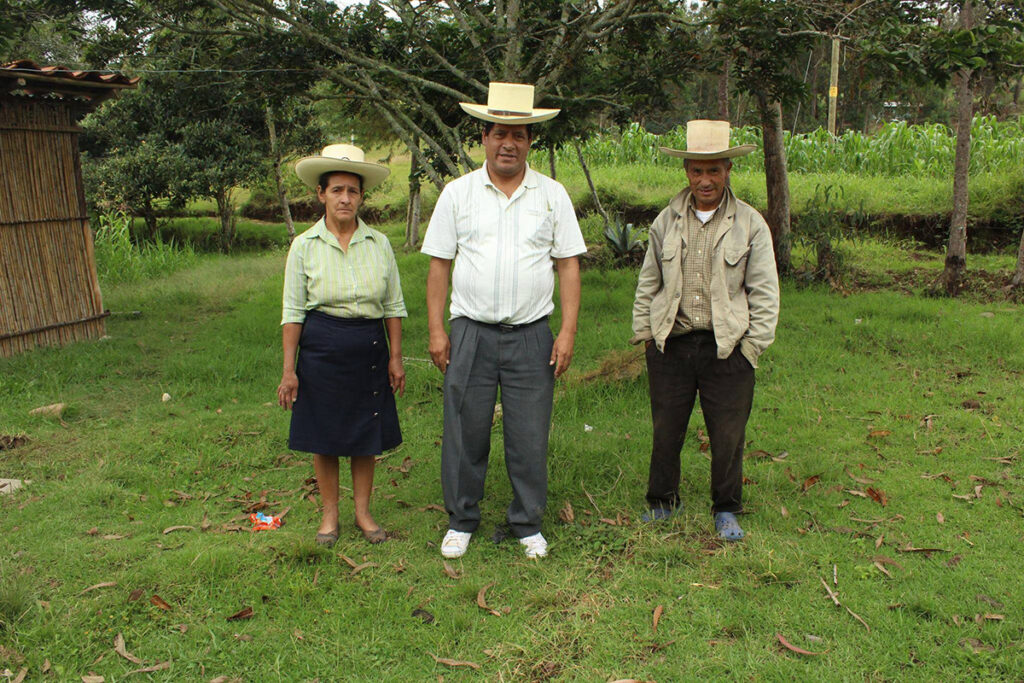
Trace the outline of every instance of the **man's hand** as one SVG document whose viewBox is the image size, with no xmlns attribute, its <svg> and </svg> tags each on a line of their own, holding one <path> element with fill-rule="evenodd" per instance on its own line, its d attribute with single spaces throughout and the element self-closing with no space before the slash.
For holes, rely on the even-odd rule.
<svg viewBox="0 0 1024 683">
<path fill-rule="evenodd" d="M 286 371 L 283 375 L 277 391 L 278 397 L 278 403 L 283 409 L 287 410 L 291 409 L 293 404 L 297 399 L 297 394 L 299 383 L 295 371 L 290 372 Z"/>
<path fill-rule="evenodd" d="M 442 331 L 440 332 L 431 332 L 429 339 L 429 344 L 428 348 L 433 364 L 444 374 L 449 363 L 451 346 L 449 335 Z"/>
<path fill-rule="evenodd" d="M 564 331 L 558 335 L 553 344 L 549 365 L 555 366 L 554 376 L 558 379 L 570 366 L 573 354 L 575 335 Z"/>
<path fill-rule="evenodd" d="M 399 356 L 390 358 L 388 367 L 389 383 L 392 391 L 400 396 L 404 396 L 405 384 L 405 372 L 402 358 Z"/>
</svg>

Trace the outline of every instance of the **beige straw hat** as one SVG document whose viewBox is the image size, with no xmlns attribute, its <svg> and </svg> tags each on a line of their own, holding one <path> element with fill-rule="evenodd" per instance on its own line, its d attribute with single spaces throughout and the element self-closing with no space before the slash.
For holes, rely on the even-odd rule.
<svg viewBox="0 0 1024 683">
<path fill-rule="evenodd" d="M 692 159 L 723 159 L 732 158 L 748 154 L 757 149 L 756 145 L 746 144 L 733 147 L 729 147 L 730 129 L 729 121 L 705 120 L 692 120 L 687 123 L 686 150 L 679 150 L 666 147 L 659 147 L 660 151 L 670 156 Z"/>
<path fill-rule="evenodd" d="M 320 176 L 327 172 L 344 172 L 356 174 L 362 177 L 363 191 L 369 190 L 383 182 L 390 173 L 389 169 L 382 165 L 365 161 L 364 151 L 357 146 L 346 144 L 333 144 L 323 148 L 321 155 L 306 157 L 296 162 L 295 171 L 304 184 L 315 190 Z"/>
<path fill-rule="evenodd" d="M 534 108 L 534 86 L 528 84 L 489 82 L 487 105 L 459 102 L 461 108 L 470 115 L 489 122 L 522 125 L 544 121 L 552 118 L 559 113 L 561 109 L 546 109 Z"/>
</svg>

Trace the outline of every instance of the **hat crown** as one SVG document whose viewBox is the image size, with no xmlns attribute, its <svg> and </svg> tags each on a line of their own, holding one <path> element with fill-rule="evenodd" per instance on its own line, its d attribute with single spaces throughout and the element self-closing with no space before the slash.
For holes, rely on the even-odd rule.
<svg viewBox="0 0 1024 683">
<path fill-rule="evenodd" d="M 490 113 L 530 116 L 533 112 L 535 86 L 529 84 L 489 82 L 487 108 Z"/>
<path fill-rule="evenodd" d="M 717 153 L 729 149 L 730 127 L 729 121 L 709 120 L 692 120 L 687 123 L 687 131 L 686 140 L 688 152 L 707 153 Z"/>
<path fill-rule="evenodd" d="M 365 161 L 365 155 L 363 150 L 356 146 L 348 144 L 338 143 L 324 147 L 320 156 L 335 159 L 357 162 L 361 163 Z"/>
</svg>

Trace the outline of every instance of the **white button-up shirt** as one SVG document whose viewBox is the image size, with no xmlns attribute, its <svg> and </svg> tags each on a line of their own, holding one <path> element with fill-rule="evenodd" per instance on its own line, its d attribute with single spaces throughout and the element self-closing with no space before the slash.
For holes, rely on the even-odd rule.
<svg viewBox="0 0 1024 683">
<path fill-rule="evenodd" d="M 466 317 L 482 323 L 527 324 L 550 314 L 553 308 L 554 273 L 552 259 L 577 256 L 587 251 L 569 195 L 561 184 L 527 167 L 522 183 L 509 198 L 491 182 L 485 166 L 448 183 L 439 196 L 420 251 L 431 256 L 454 261 L 450 317 Z"/>
</svg>

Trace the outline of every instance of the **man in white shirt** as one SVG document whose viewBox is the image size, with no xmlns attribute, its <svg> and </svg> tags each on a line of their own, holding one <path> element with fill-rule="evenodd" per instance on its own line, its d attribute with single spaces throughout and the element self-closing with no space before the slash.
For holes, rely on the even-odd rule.
<svg viewBox="0 0 1024 683">
<path fill-rule="evenodd" d="M 514 495 L 506 513 L 509 526 L 531 559 L 546 556 L 547 543 L 540 531 L 547 493 L 547 451 L 555 378 L 565 372 L 572 360 L 580 298 L 579 255 L 587 251 L 570 199 L 562 185 L 528 167 L 526 160 L 532 138 L 531 124 L 552 118 L 559 110 L 534 109 L 532 85 L 490 83 L 487 105 L 459 103 L 468 114 L 485 121 L 482 138 L 486 159 L 484 166 L 447 184 L 437 201 L 421 250 L 432 257 L 427 282 L 429 349 L 434 364 L 444 373 L 444 432 L 442 448 L 442 487 L 450 524 L 441 546 L 443 556 L 451 558 L 463 556 L 480 521 L 479 501 L 483 496 L 495 401 L 500 386 L 506 464 Z M 562 327 L 554 338 L 546 320 L 553 309 L 554 270 L 558 273 Z M 450 276 L 452 282 L 450 338 L 442 320 Z"/>
</svg>

